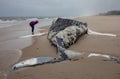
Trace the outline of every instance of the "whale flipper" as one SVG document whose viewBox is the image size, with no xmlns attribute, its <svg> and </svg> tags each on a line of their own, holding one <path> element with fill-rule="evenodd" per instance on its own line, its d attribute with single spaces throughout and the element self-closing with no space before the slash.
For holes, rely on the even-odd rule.
<svg viewBox="0 0 120 79">
<path fill-rule="evenodd" d="M 36 57 L 38 58 L 33 58 L 22 61 L 16 64 L 12 67 L 12 70 L 16 70 L 24 67 L 28 67 L 36 65 L 40 64 L 39 65 L 46 63 L 54 62 L 55 58 L 49 57 Z"/>
<path fill-rule="evenodd" d="M 107 36 L 111 36 L 116 37 L 117 35 L 116 34 L 104 33 L 97 32 L 90 29 L 89 28 L 87 33 L 90 35 L 98 35 Z"/>
</svg>

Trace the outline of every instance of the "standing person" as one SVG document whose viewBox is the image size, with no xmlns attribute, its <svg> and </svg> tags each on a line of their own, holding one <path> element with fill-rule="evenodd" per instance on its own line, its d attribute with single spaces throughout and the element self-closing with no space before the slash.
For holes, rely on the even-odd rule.
<svg viewBox="0 0 120 79">
<path fill-rule="evenodd" d="M 38 22 L 38 20 L 34 20 L 36 21 L 31 21 L 29 24 L 31 27 L 32 34 L 34 34 L 34 27 Z"/>
</svg>

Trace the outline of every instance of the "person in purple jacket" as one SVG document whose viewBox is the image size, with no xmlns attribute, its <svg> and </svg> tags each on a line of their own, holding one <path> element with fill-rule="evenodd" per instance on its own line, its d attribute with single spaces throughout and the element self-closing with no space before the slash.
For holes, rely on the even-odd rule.
<svg viewBox="0 0 120 79">
<path fill-rule="evenodd" d="M 31 27 L 32 34 L 34 34 L 34 26 L 40 21 L 36 20 L 35 21 L 31 21 L 29 24 Z"/>
</svg>

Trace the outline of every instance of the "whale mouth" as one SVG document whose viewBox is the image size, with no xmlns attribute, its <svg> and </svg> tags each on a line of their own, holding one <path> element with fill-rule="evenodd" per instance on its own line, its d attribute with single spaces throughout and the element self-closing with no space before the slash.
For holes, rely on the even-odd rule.
<svg viewBox="0 0 120 79">
<path fill-rule="evenodd" d="M 13 66 L 12 69 L 12 70 L 16 71 L 14 70 L 18 70 L 19 69 L 15 66 Z"/>
</svg>

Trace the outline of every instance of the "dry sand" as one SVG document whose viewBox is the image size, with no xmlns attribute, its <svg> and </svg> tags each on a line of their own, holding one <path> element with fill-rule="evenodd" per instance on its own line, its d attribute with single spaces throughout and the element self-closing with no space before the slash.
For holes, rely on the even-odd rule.
<svg viewBox="0 0 120 79">
<path fill-rule="evenodd" d="M 37 66 L 24 68 L 16 71 L 11 71 L 10 68 L 16 61 L 12 62 L 7 68 L 9 69 L 7 79 L 120 79 L 120 64 L 110 61 L 103 61 L 103 58 L 98 57 L 95 57 L 91 58 L 80 58 L 79 60 L 75 61 L 65 61 L 58 63 L 51 64 L 39 65 Z M 92 52 L 108 54 L 115 56 L 120 57 L 120 16 L 93 16 L 89 17 L 80 17 L 75 19 L 77 20 L 88 23 L 88 27 L 93 30 L 98 32 L 109 33 L 117 34 L 117 37 L 98 36 L 94 35 L 85 35 L 78 39 L 78 41 L 68 49 L 77 51 L 82 52 Z M 31 44 L 27 41 L 28 46 L 27 47 L 22 49 L 22 55 L 18 61 L 24 60 L 29 58 L 43 56 L 58 57 L 56 47 L 52 46 L 50 42 L 48 41 L 47 36 L 47 35 L 43 36 L 38 36 L 30 38 L 29 37 L 29 41 L 31 39 L 33 43 L 33 44 L 29 45 Z M 47 30 L 40 31 L 43 32 L 47 32 L 49 28 L 50 27 L 46 27 L 42 28 Z M 2 79 L 4 75 L 0 75 L 0 79 Z M 22 45 L 20 41 L 20 44 L 18 39 L 18 44 Z M 28 34 L 31 32 L 29 31 L 25 33 Z M 9 31 L 10 28 L 5 28 Z M 0 60 L 1 61 L 4 63 L 6 63 L 4 61 Z M 22 34 L 19 35 L 23 35 L 23 32 Z M 24 27 L 21 28 L 24 29 Z M 0 34 L 2 36 L 1 34 L 0 32 Z"/>
</svg>

